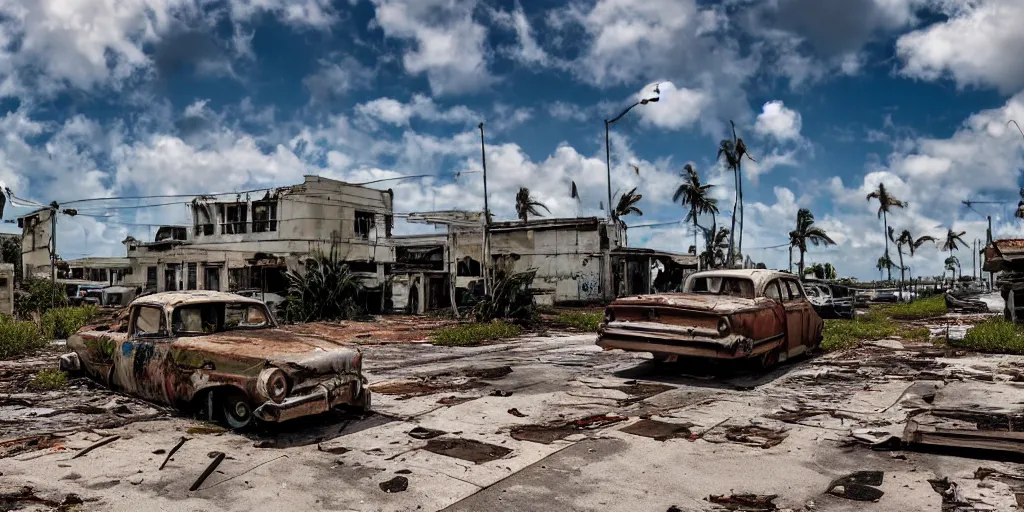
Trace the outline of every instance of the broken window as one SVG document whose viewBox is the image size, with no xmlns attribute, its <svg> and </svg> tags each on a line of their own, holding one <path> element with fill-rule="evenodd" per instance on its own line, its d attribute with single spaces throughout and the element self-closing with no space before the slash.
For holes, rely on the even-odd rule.
<svg viewBox="0 0 1024 512">
<path fill-rule="evenodd" d="M 136 309 L 133 334 L 136 337 L 159 337 L 166 336 L 166 326 L 162 310 L 156 307 L 141 306 Z"/>
<path fill-rule="evenodd" d="M 277 201 L 258 201 L 253 203 L 253 232 L 273 232 L 277 230 Z"/>
<path fill-rule="evenodd" d="M 479 277 L 483 275 L 482 273 L 481 264 L 477 261 L 467 256 L 457 263 L 457 276 L 462 277 Z"/>
<path fill-rule="evenodd" d="M 792 280 L 786 280 L 785 282 L 788 287 L 788 296 L 789 300 L 795 300 L 799 299 L 803 297 L 803 291 L 801 286 L 798 281 Z"/>
<path fill-rule="evenodd" d="M 197 290 L 197 263 L 188 263 L 187 278 L 187 290 Z"/>
<path fill-rule="evenodd" d="M 156 291 L 157 287 L 158 271 L 157 267 L 151 266 L 147 268 L 146 287 L 146 291 Z"/>
<path fill-rule="evenodd" d="M 377 273 L 377 263 L 373 262 L 363 261 L 352 261 L 347 263 L 351 272 L 364 273 Z"/>
<path fill-rule="evenodd" d="M 390 238 L 392 236 L 392 232 L 394 225 L 394 215 L 385 215 L 385 224 L 386 237 Z"/>
<path fill-rule="evenodd" d="M 197 236 L 209 236 L 214 234 L 214 226 L 208 205 L 204 204 L 197 204 L 193 206 L 194 228 L 194 234 Z"/>
<path fill-rule="evenodd" d="M 710 277 L 699 277 L 694 279 L 688 285 L 689 289 L 688 292 L 705 293 L 717 295 L 725 295 L 754 299 L 754 288 L 753 283 L 750 279 L 730 277 L 722 277 L 712 276 Z"/>
<path fill-rule="evenodd" d="M 765 292 L 766 297 L 779 302 L 782 302 L 782 295 L 779 288 L 778 281 L 772 281 L 767 285 Z"/>
<path fill-rule="evenodd" d="M 355 234 L 357 238 L 368 239 L 370 234 L 373 230 L 375 225 L 375 214 L 372 212 L 355 211 Z"/>
<path fill-rule="evenodd" d="M 205 267 L 204 272 L 204 290 L 220 291 L 220 267 Z"/>
<path fill-rule="evenodd" d="M 221 225 L 221 234 L 242 234 L 247 232 L 247 203 L 223 203 L 218 205 Z"/>
</svg>

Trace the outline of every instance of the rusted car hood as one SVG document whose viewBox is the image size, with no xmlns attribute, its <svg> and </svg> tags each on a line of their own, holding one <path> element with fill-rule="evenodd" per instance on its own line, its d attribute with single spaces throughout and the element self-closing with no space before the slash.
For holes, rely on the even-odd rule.
<svg viewBox="0 0 1024 512">
<path fill-rule="evenodd" d="M 358 351 L 327 339 L 313 336 L 306 336 L 276 328 L 266 329 L 242 330 L 201 336 L 181 337 L 172 344 L 175 351 L 185 351 L 220 358 L 240 360 L 267 361 L 281 365 L 297 365 L 321 373 L 344 372 L 356 366 L 359 356 Z"/>
<path fill-rule="evenodd" d="M 750 299 L 732 296 L 690 293 L 674 293 L 672 294 L 663 294 L 647 295 L 619 298 L 613 302 L 611 306 L 653 306 L 674 307 L 682 309 L 704 311 L 723 314 L 746 310 L 759 308 L 764 301 L 770 301 L 770 299 Z"/>
</svg>

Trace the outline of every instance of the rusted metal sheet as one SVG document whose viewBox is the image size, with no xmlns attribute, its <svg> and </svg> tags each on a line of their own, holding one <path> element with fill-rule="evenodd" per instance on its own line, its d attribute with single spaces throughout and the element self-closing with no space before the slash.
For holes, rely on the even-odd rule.
<svg viewBox="0 0 1024 512">
<path fill-rule="evenodd" d="M 688 278 L 684 293 L 640 296 L 618 299 L 607 308 L 604 321 L 599 330 L 598 345 L 604 348 L 651 352 L 659 359 L 675 356 L 733 359 L 759 357 L 769 365 L 782 358 L 799 354 L 820 342 L 823 323 L 802 292 L 783 299 L 765 291 L 770 287 L 777 291 L 775 282 L 788 283 L 800 286 L 792 274 L 762 270 L 727 270 L 695 273 Z M 701 278 L 722 279 L 722 291 L 726 279 L 743 280 L 746 292 L 736 295 L 718 291 L 693 292 L 697 282 Z"/>
<path fill-rule="evenodd" d="M 346 404 L 368 407 L 370 398 L 361 371 L 361 353 L 323 336 L 301 334 L 280 329 L 261 301 L 219 292 L 171 292 L 138 298 L 129 309 L 157 305 L 164 316 L 161 325 L 171 326 L 176 308 L 198 304 L 220 304 L 260 309 L 251 313 L 262 319 L 262 326 L 231 329 L 218 324 L 211 334 L 192 333 L 179 336 L 174 327 L 157 336 L 138 336 L 127 334 L 135 329 L 133 323 L 116 322 L 112 325 L 86 327 L 67 342 L 85 373 L 109 386 L 149 400 L 178 407 L 207 407 L 212 414 L 212 400 L 197 404 L 196 399 L 209 391 L 222 400 L 232 399 L 242 416 L 253 415 L 265 421 L 283 421 L 297 417 L 324 412 L 337 405 Z M 218 322 L 225 322 L 222 314 Z"/>
<path fill-rule="evenodd" d="M 1010 271 L 1024 271 L 1024 239 L 1002 239 L 995 240 L 985 248 L 985 261 L 982 269 L 989 272 Z"/>
</svg>

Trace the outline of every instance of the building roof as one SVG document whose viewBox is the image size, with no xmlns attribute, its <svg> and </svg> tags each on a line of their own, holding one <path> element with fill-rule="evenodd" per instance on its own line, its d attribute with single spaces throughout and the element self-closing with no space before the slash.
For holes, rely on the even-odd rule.
<svg viewBox="0 0 1024 512">
<path fill-rule="evenodd" d="M 582 228 L 596 229 L 599 224 L 608 223 L 607 219 L 595 217 L 575 217 L 573 218 L 541 218 L 530 220 L 526 222 L 518 221 L 509 221 L 495 222 L 491 224 L 490 228 L 491 232 L 500 231 L 541 230 L 551 229 Z"/>
<path fill-rule="evenodd" d="M 190 290 L 188 291 L 183 291 L 161 292 L 143 296 L 136 299 L 133 304 L 140 303 L 159 304 L 165 306 L 175 307 L 184 304 L 214 302 L 229 302 L 262 304 L 262 302 L 253 298 L 249 298 L 232 293 L 206 290 Z"/>
<path fill-rule="evenodd" d="M 114 257 L 88 257 L 72 260 L 66 260 L 65 263 L 70 267 L 108 268 L 115 268 L 130 267 L 131 263 L 128 258 Z"/>
<path fill-rule="evenodd" d="M 697 267 L 697 256 L 692 254 L 684 253 L 677 253 L 646 248 L 626 247 L 618 247 L 611 250 L 613 255 L 644 256 L 667 258 L 682 266 Z"/>
</svg>

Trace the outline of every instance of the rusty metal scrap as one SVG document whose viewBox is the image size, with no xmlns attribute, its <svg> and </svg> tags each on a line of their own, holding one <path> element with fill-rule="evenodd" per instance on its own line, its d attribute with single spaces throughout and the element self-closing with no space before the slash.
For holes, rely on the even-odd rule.
<svg viewBox="0 0 1024 512">
<path fill-rule="evenodd" d="M 193 492 L 199 489 L 206 479 L 211 475 L 225 458 L 227 456 L 222 452 L 210 452 L 213 459 L 204 471 L 194 482 L 188 490 Z"/>
<path fill-rule="evenodd" d="M 122 437 L 119 435 L 115 435 L 98 441 L 76 453 L 71 459 L 75 459 L 81 457 L 98 448 L 104 446 L 120 439 Z"/>
</svg>

